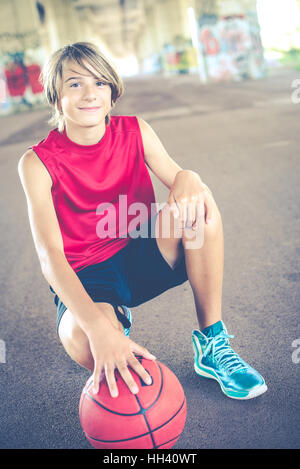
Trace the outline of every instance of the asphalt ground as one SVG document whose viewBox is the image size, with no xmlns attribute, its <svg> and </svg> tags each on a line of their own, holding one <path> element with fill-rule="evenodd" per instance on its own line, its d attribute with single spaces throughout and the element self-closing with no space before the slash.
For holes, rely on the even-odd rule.
<svg viewBox="0 0 300 469">
<path fill-rule="evenodd" d="M 139 115 L 150 123 L 161 139 L 169 153 L 182 167 L 195 170 L 211 189 L 222 215 L 225 241 L 225 258 L 223 292 L 223 318 L 229 332 L 236 337 L 230 341 L 233 347 L 242 357 L 264 375 L 269 391 L 254 400 L 240 401 L 227 398 L 215 381 L 201 378 L 193 372 L 193 354 L 191 344 L 191 332 L 197 325 L 192 292 L 188 283 L 168 291 L 147 303 L 133 309 L 134 323 L 131 334 L 132 339 L 145 346 L 176 374 L 183 386 L 187 401 L 187 419 L 183 433 L 173 449 L 296 449 L 300 444 L 299 357 L 294 341 L 300 338 L 299 318 L 300 244 L 299 207 L 300 186 L 299 181 L 299 127 L 300 105 L 292 102 L 292 81 L 300 76 L 294 71 L 284 71 L 259 80 L 201 85 L 197 76 L 155 77 L 125 80 L 125 93 L 115 110 L 116 114 Z M 67 356 L 56 334 L 56 311 L 48 285 L 42 275 L 30 232 L 25 198 L 17 173 L 17 162 L 27 148 L 48 135 L 48 109 L 42 109 L 0 118 L 1 170 L 1 300 L 0 333 L 2 356 L 0 367 L 0 449 L 90 449 L 90 445 L 83 435 L 78 418 L 78 404 L 81 391 L 90 374 Z M 158 203 L 167 201 L 168 190 L 152 175 Z"/>
</svg>

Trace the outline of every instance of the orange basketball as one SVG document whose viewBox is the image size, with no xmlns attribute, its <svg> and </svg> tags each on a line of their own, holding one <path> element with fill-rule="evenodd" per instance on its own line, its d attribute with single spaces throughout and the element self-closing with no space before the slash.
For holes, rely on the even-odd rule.
<svg viewBox="0 0 300 469">
<path fill-rule="evenodd" d="M 107 383 L 105 379 L 100 383 L 98 394 L 93 394 L 92 389 L 92 376 L 87 382 L 82 392 L 79 405 L 79 415 L 81 425 L 86 437 L 93 447 L 100 449 L 163 449 L 172 448 L 183 431 L 186 419 L 186 399 L 182 386 L 175 374 L 165 365 L 158 361 L 153 361 L 137 357 L 152 378 L 152 385 L 146 385 L 134 371 L 130 370 L 139 390 L 137 394 L 132 394 L 117 370 L 115 373 L 119 394 L 117 398 L 111 397 Z"/>
</svg>

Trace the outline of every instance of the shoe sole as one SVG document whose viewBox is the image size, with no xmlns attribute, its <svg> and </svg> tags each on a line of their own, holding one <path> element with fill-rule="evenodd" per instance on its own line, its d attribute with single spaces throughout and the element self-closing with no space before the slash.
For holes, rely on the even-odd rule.
<svg viewBox="0 0 300 469">
<path fill-rule="evenodd" d="M 259 386 L 248 392 L 243 393 L 241 392 L 238 393 L 228 389 L 223 386 L 223 384 L 219 378 L 215 375 L 213 371 L 209 373 L 200 368 L 194 362 L 194 369 L 197 374 L 203 377 L 216 380 L 219 384 L 223 393 L 228 397 L 233 399 L 244 400 L 252 399 L 261 395 L 267 391 L 267 386 L 264 382 L 261 386 Z"/>
</svg>

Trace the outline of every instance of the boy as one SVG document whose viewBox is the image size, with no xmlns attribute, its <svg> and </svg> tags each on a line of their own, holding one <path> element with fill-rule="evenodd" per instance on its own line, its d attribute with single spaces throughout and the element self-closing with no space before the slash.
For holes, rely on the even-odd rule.
<svg viewBox="0 0 300 469">
<path fill-rule="evenodd" d="M 199 328 L 191 333 L 195 357 L 194 368 L 199 375 L 216 379 L 225 395 L 232 398 L 247 399 L 258 396 L 268 389 L 262 376 L 239 357 L 230 346 L 228 334 L 222 319 L 223 234 L 221 215 L 211 192 L 197 173 L 183 169 L 169 156 L 151 127 L 142 119 L 132 116 L 110 116 L 111 109 L 123 92 L 122 81 L 114 68 L 94 45 L 89 43 L 75 43 L 59 50 L 51 56 L 43 71 L 44 88 L 49 103 L 53 109 L 52 123 L 56 126 L 47 137 L 25 153 L 20 160 L 18 170 L 27 199 L 30 225 L 42 272 L 55 296 L 54 300 L 57 307 L 57 331 L 63 346 L 72 359 L 93 372 L 93 389 L 96 394 L 101 380 L 105 375 L 112 397 L 119 395 L 114 373 L 117 368 L 131 392 L 137 393 L 138 389 L 129 368 L 133 369 L 147 385 L 152 381 L 135 354 L 151 360 L 156 359 L 150 352 L 130 339 L 131 313 L 129 308 L 139 305 L 188 280 L 193 292 Z M 170 190 L 167 204 L 158 212 L 154 212 L 155 198 L 151 181 L 146 164 Z M 137 224 L 134 215 L 137 206 L 140 213 Z"/>
</svg>

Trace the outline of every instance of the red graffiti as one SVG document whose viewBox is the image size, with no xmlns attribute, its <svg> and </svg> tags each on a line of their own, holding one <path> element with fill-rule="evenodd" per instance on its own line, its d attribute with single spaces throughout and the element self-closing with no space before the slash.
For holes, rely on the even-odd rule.
<svg viewBox="0 0 300 469">
<path fill-rule="evenodd" d="M 40 93 L 43 91 L 43 87 L 39 81 L 39 77 L 41 70 L 40 66 L 36 64 L 32 64 L 26 67 L 19 64 L 13 64 L 13 66 L 5 70 L 5 73 L 7 82 L 7 86 L 10 96 L 14 97 L 19 96 L 23 96 L 25 92 L 27 86 L 29 86 L 34 94 Z"/>
<path fill-rule="evenodd" d="M 177 65 L 180 61 L 180 57 L 178 53 L 175 52 L 173 53 L 166 54 L 166 62 L 170 65 Z"/>
<path fill-rule="evenodd" d="M 7 85 L 9 93 L 12 97 L 18 96 L 22 96 L 25 92 L 26 88 L 26 81 L 23 68 L 19 65 L 15 65 L 10 69 L 6 69 L 5 72 L 6 77 L 7 81 Z"/>
<path fill-rule="evenodd" d="M 206 28 L 201 31 L 201 41 L 203 42 L 204 46 L 204 51 L 206 55 L 216 55 L 220 52 L 220 47 L 218 39 L 213 35 L 210 29 Z"/>
<path fill-rule="evenodd" d="M 43 87 L 41 83 L 39 82 L 39 78 L 41 71 L 41 69 L 39 65 L 35 64 L 31 64 L 31 65 L 27 67 L 27 72 L 29 80 L 30 85 L 33 93 L 36 94 L 43 92 Z"/>
</svg>

